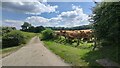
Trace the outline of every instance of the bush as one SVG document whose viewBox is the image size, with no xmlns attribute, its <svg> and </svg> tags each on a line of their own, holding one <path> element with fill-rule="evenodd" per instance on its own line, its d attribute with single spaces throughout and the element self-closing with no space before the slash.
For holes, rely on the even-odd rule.
<svg viewBox="0 0 120 68">
<path fill-rule="evenodd" d="M 16 30 L 16 28 L 14 27 L 1 27 L 2 31 L 1 34 L 2 32 L 2 36 L 3 35 L 10 32 L 14 30 Z"/>
<path fill-rule="evenodd" d="M 97 3 L 96 7 L 94 7 L 93 11 L 94 17 L 93 15 L 94 24 L 93 22 L 94 33 L 96 37 L 99 42 L 97 43 L 101 43 L 102 41 L 103 46 L 108 44 L 113 45 L 114 45 L 118 46 L 120 41 L 119 38 L 120 40 L 120 33 L 119 26 L 120 28 L 119 22 L 120 24 L 120 17 L 119 19 L 120 14 L 119 12 L 120 8 L 117 6 L 120 5 L 120 3 L 118 2 L 102 2 L 98 4 Z"/>
<path fill-rule="evenodd" d="M 26 42 L 25 37 L 22 32 L 18 31 L 12 31 L 12 32 L 5 34 L 2 39 L 2 48 L 12 47 L 13 46 L 17 46 Z"/>
<path fill-rule="evenodd" d="M 44 40 L 48 40 L 53 39 L 54 35 L 52 34 L 54 33 L 53 30 L 49 29 L 45 29 L 47 30 L 42 31 L 42 35 L 41 39 Z"/>
</svg>

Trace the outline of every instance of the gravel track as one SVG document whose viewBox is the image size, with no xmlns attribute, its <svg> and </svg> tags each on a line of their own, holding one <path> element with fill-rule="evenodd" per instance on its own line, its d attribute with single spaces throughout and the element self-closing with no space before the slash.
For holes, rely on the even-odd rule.
<svg viewBox="0 0 120 68">
<path fill-rule="evenodd" d="M 39 37 L 35 36 L 37 37 L 32 38 L 29 43 L 25 45 L 25 46 L 21 48 L 17 51 L 2 59 L 2 66 L 68 66 L 70 65 L 66 63 L 59 57 L 46 48 L 39 39 Z"/>
</svg>

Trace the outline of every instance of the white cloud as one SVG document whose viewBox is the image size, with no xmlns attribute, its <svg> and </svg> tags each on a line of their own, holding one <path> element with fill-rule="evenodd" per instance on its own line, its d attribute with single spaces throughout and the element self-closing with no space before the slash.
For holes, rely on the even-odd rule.
<svg viewBox="0 0 120 68">
<path fill-rule="evenodd" d="M 87 14 L 83 13 L 83 9 L 81 8 L 79 7 L 81 6 L 74 6 L 74 4 L 72 8 L 74 9 L 71 11 L 63 12 L 56 17 L 55 17 L 48 19 L 43 17 L 37 16 L 28 17 L 26 20 L 30 20 L 28 21 L 35 25 L 51 26 L 58 26 L 71 27 L 83 25 L 85 25 L 89 24 L 89 20 L 88 22 L 89 16 Z"/>
<path fill-rule="evenodd" d="M 83 13 L 83 9 L 81 8 L 79 7 L 81 6 L 73 6 L 75 5 L 72 6 L 73 10 L 71 11 L 63 12 L 56 17 L 55 17 L 48 19 L 43 17 L 37 16 L 32 16 L 27 18 L 26 21 L 30 22 L 31 24 L 36 25 L 51 26 L 58 26 L 71 27 L 83 25 L 86 25 L 90 23 L 89 20 L 88 22 L 89 16 L 87 14 Z"/>
<path fill-rule="evenodd" d="M 46 26 L 48 24 L 49 20 L 46 18 L 38 16 L 30 16 L 32 17 L 27 17 L 25 20 L 25 21 L 30 23 L 35 26 L 37 26 L 41 25 Z"/>
<path fill-rule="evenodd" d="M 20 2 L 22 1 L 14 2 L 3 2 L 2 5 L 3 9 L 10 10 L 10 11 L 14 11 L 23 12 L 27 14 L 39 14 L 47 12 L 49 13 L 52 12 L 56 12 L 56 8 L 58 8 L 58 6 L 57 5 L 53 6 L 51 6 L 47 4 L 45 4 L 36 0 L 36 2 Z"/>
<path fill-rule="evenodd" d="M 16 27 L 19 29 L 24 22 L 23 21 L 15 20 L 3 20 L 2 22 L 2 26 L 5 26 Z"/>
<path fill-rule="evenodd" d="M 83 13 L 83 9 L 79 6 L 76 6 L 72 5 L 72 7 L 73 11 L 62 12 L 59 16 L 58 14 L 58 17 L 61 17 L 63 21 L 62 20 L 63 26 L 70 27 L 84 25 L 91 23 L 88 21 L 89 17 L 87 14 Z M 64 23 L 63 24 L 63 22 L 64 22 Z"/>
<path fill-rule="evenodd" d="M 83 9 L 78 6 L 74 6 L 73 4 L 73 10 L 71 11 L 63 12 L 56 17 L 50 18 L 50 19 L 39 16 L 35 16 L 27 17 L 24 21 L 28 22 L 35 26 L 41 26 L 39 25 L 46 26 L 57 26 L 68 27 L 72 27 L 76 26 L 85 25 L 89 24 L 91 22 L 88 21 L 89 17 L 87 14 L 83 13 Z M 18 21 L 11 21 L 11 22 L 15 23 L 16 22 L 20 22 Z M 9 22 L 9 21 L 5 21 L 8 22 Z"/>
</svg>

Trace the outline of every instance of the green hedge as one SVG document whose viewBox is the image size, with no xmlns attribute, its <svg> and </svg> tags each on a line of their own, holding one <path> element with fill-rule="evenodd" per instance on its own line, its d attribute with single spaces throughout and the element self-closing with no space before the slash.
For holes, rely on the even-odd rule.
<svg viewBox="0 0 120 68">
<path fill-rule="evenodd" d="M 54 35 L 52 34 L 54 33 L 53 30 L 49 29 L 47 29 L 43 31 L 42 31 L 41 35 L 42 33 L 41 39 L 44 40 L 48 40 L 53 39 Z"/>
<path fill-rule="evenodd" d="M 16 31 L 12 31 L 6 34 L 2 37 L 2 48 L 13 47 L 13 46 L 17 46 L 21 44 L 25 44 L 27 41 L 29 39 L 35 35 L 31 33 L 32 34 L 25 32 L 20 31 L 14 30 Z"/>
</svg>

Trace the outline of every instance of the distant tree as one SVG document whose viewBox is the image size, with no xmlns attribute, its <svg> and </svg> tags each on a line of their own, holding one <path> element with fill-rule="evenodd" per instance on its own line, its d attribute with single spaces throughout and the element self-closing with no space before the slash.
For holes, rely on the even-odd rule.
<svg viewBox="0 0 120 68">
<path fill-rule="evenodd" d="M 30 26 L 27 30 L 29 31 L 27 32 L 35 32 L 35 27 L 34 26 Z"/>
<path fill-rule="evenodd" d="M 29 22 L 24 22 L 23 26 L 22 24 L 21 26 L 23 31 L 27 31 L 28 28 L 31 27 L 31 24 L 27 23 Z"/>
<path fill-rule="evenodd" d="M 45 28 L 49 28 L 53 30 L 83 30 L 88 29 L 92 29 L 92 25 L 90 23 L 89 25 L 85 25 L 72 27 L 47 27 Z"/>
<path fill-rule="evenodd" d="M 44 30 L 46 29 L 42 26 L 39 26 L 35 27 L 28 23 L 29 22 L 24 22 L 24 24 L 20 26 L 23 28 L 20 30 L 24 31 L 29 32 L 39 33 Z"/>
<path fill-rule="evenodd" d="M 36 28 L 35 26 L 35 31 L 33 32 L 38 33 L 39 33 L 44 30 L 46 29 L 42 26 L 38 26 Z"/>
</svg>

